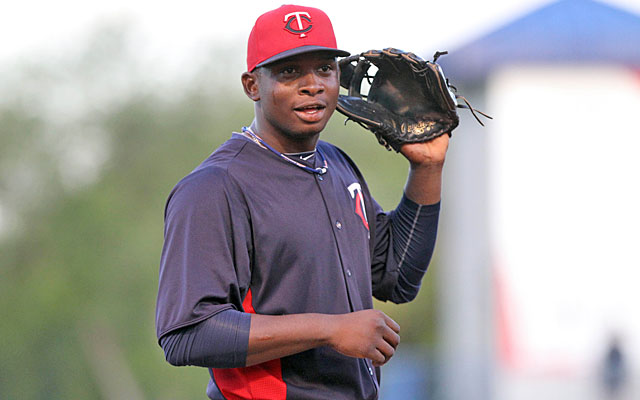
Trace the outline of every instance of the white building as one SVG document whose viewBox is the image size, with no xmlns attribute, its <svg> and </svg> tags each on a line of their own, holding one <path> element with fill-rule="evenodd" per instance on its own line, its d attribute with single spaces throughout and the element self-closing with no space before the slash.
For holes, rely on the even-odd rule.
<svg viewBox="0 0 640 400">
<path fill-rule="evenodd" d="M 562 0 L 542 8 L 438 59 L 451 82 L 477 108 L 495 117 L 483 129 L 468 112 L 461 110 L 461 125 L 454 133 L 447 162 L 439 251 L 442 357 L 445 374 L 440 391 L 447 400 L 615 399 L 640 398 L 640 293 L 640 55 L 640 17 L 592 0 Z M 625 362 L 626 379 L 621 380 L 617 397 L 605 394 L 602 381 L 604 360 L 614 336 L 618 340 Z"/>
</svg>

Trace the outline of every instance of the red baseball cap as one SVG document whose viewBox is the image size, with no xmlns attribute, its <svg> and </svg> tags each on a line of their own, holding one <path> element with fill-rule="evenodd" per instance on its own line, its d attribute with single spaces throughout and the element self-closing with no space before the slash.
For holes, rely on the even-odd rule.
<svg viewBox="0 0 640 400">
<path fill-rule="evenodd" d="M 330 19 L 324 12 L 316 8 L 293 5 L 284 5 L 276 9 L 265 13 L 257 19 L 249 37 L 247 55 L 247 70 L 251 71 L 256 68 L 295 55 L 315 51 L 327 51 L 339 56 L 349 56 L 349 52 L 337 49 L 336 39 Z"/>
</svg>

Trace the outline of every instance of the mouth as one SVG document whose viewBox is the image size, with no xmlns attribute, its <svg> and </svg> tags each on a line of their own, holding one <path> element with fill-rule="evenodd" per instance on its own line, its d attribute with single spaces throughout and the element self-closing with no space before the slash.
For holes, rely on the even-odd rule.
<svg viewBox="0 0 640 400">
<path fill-rule="evenodd" d="M 309 122 L 316 122 L 322 119 L 326 106 L 320 103 L 310 103 L 298 106 L 294 108 L 295 113 L 303 120 Z"/>
</svg>

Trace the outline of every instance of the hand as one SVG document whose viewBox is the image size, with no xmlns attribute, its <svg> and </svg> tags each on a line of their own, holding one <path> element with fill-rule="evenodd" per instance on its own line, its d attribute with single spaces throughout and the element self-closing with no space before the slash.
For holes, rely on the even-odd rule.
<svg viewBox="0 0 640 400">
<path fill-rule="evenodd" d="M 382 312 L 377 310 L 364 310 L 347 314 L 333 315 L 331 320 L 332 328 L 329 338 L 329 346 L 343 354 L 351 357 L 371 359 L 374 366 L 380 366 L 386 363 L 394 354 L 396 348 L 400 341 L 400 328 L 398 324 Z"/>
<path fill-rule="evenodd" d="M 443 166 L 449 142 L 449 134 L 444 134 L 434 139 L 426 142 L 406 144 L 401 147 L 400 152 L 409 160 L 413 167 L 430 166 Z"/>
</svg>

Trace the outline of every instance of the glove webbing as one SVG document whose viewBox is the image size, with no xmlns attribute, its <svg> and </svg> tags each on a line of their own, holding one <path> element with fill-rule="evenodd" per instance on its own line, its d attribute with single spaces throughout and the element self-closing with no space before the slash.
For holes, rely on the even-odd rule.
<svg viewBox="0 0 640 400">
<path fill-rule="evenodd" d="M 470 110 L 475 119 L 480 123 L 480 125 L 484 126 L 484 124 L 479 118 L 476 113 L 476 112 L 489 119 L 493 119 L 492 117 L 481 111 L 473 108 L 466 98 L 464 96 L 456 94 L 456 98 L 458 99 L 462 99 L 464 101 L 466 105 L 458 104 L 456 107 Z"/>
</svg>

